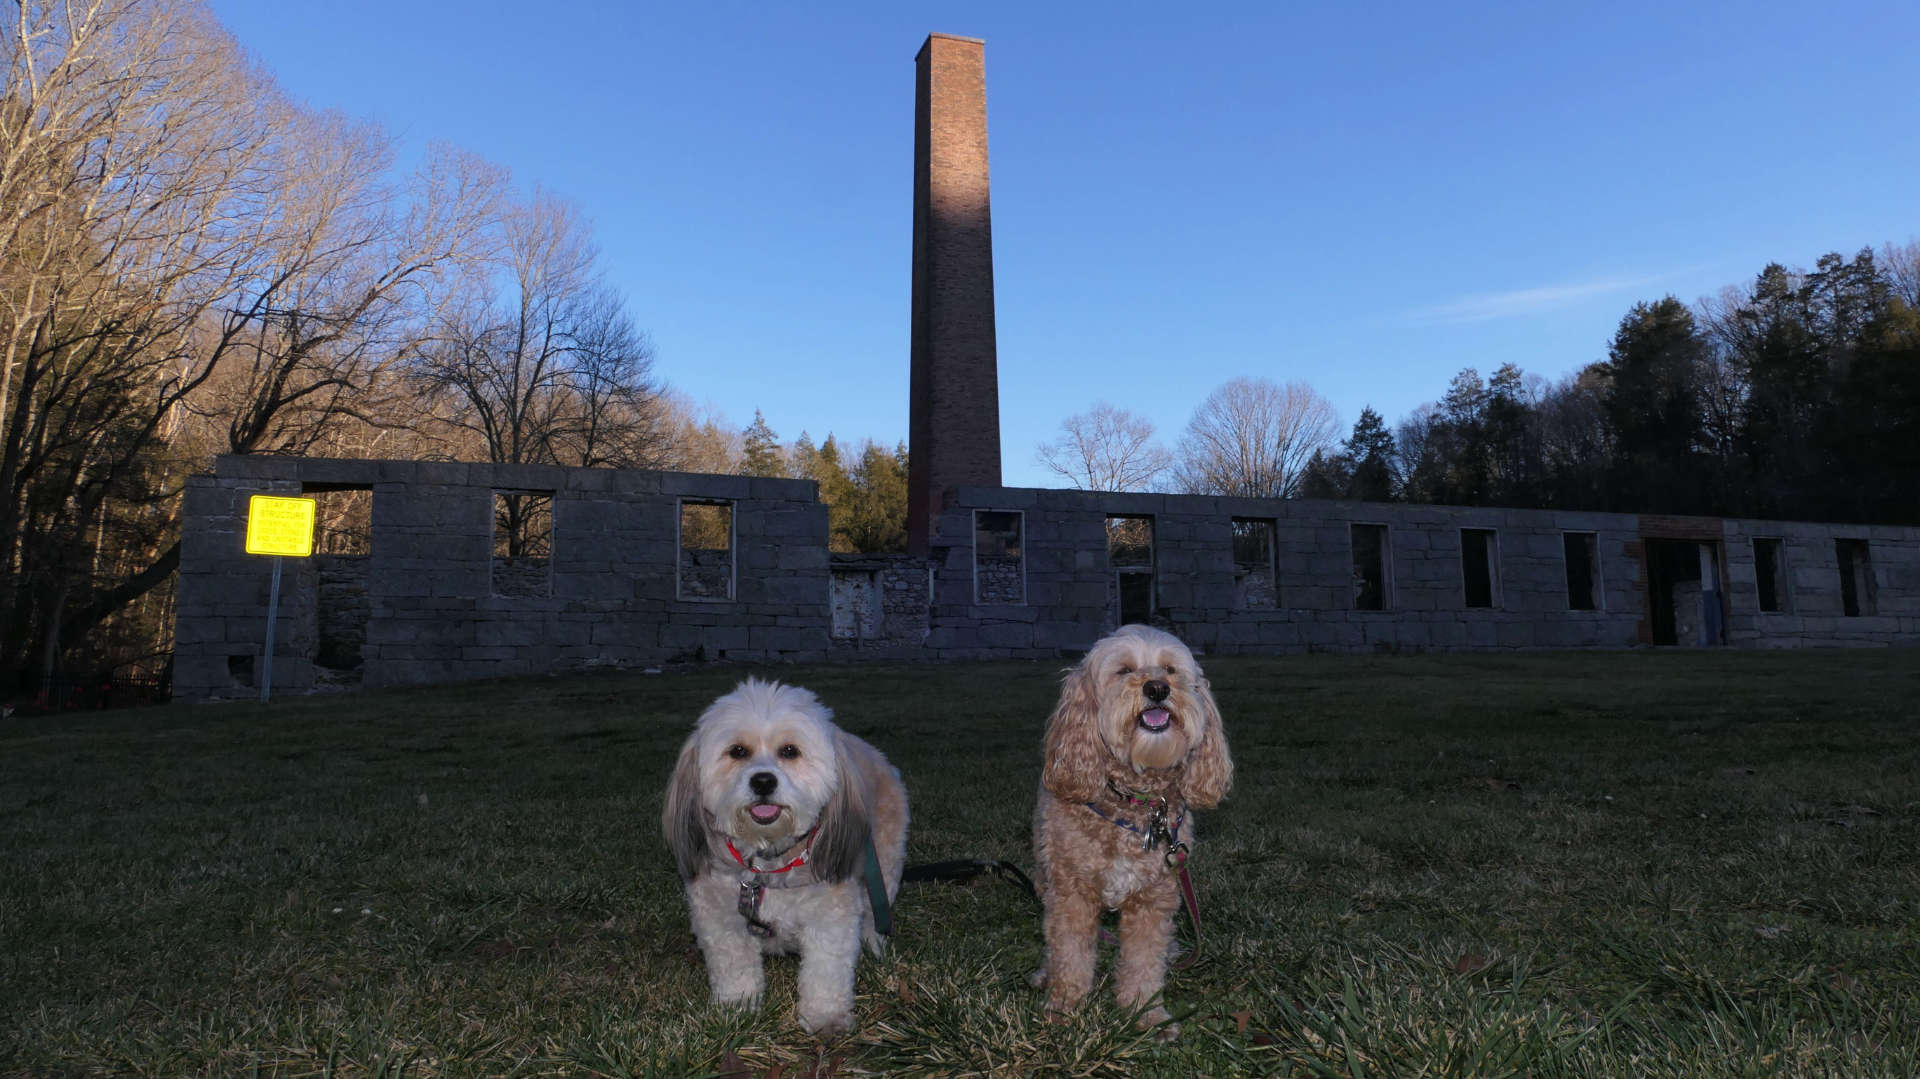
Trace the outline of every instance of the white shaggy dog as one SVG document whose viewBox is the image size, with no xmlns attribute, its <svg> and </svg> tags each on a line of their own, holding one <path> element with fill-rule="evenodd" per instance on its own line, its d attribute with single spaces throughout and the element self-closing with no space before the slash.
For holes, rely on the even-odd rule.
<svg viewBox="0 0 1920 1079">
<path fill-rule="evenodd" d="M 711 704 L 682 748 L 666 797 L 662 827 L 683 879 L 695 933 L 705 957 L 713 1003 L 757 1007 L 765 990 L 762 955 L 799 952 L 798 1017 L 807 1031 L 826 1038 L 852 1030 L 855 969 L 862 943 L 877 956 L 886 939 L 877 931 L 866 863 L 875 856 L 889 905 L 898 890 L 904 861 L 909 806 L 899 774 L 873 746 L 833 725 L 830 711 L 808 689 L 750 678 Z"/>
</svg>

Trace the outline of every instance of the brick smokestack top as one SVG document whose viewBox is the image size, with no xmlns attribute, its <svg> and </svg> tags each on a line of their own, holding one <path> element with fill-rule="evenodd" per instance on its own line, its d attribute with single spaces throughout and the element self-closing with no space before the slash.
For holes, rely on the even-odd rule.
<svg viewBox="0 0 1920 1079">
<path fill-rule="evenodd" d="M 943 507 L 943 491 L 959 485 L 1000 486 L 1001 474 L 983 41 L 932 33 L 917 55 L 908 510 L 909 549 L 917 554 L 928 554 L 931 520 Z"/>
</svg>

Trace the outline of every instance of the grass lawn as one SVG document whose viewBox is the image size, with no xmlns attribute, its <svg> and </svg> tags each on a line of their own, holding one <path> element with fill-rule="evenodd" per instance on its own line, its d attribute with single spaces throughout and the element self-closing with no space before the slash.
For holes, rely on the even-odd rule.
<svg viewBox="0 0 1920 1079">
<path fill-rule="evenodd" d="M 1168 999 L 1185 1032 L 1170 1046 L 1135 1035 L 1102 984 L 1098 1003 L 1069 1025 L 1048 1024 L 1026 979 L 1041 950 L 1036 906 L 1001 882 L 906 886 L 893 951 L 860 967 L 856 1036 L 822 1048 L 794 1024 L 792 960 L 771 961 L 767 1008 L 750 1016 L 712 1010 L 676 876 L 657 832 L 661 795 L 676 749 L 700 709 L 748 669 L 612 675 L 5 721 L 0 748 L 0 1075 L 615 1076 L 869 1074 L 1513 1076 L 1912 1076 L 1920 1066 L 1920 652 L 1875 650 L 1794 654 L 1644 652 L 1494 656 L 1218 658 L 1209 662 L 1239 769 L 1228 803 L 1203 818 L 1193 867 L 1205 921 L 1201 962 L 1170 977 Z M 1058 664 L 784 668 L 899 764 L 914 803 L 910 862 L 979 855 L 1029 865 L 1028 822 Z"/>
</svg>

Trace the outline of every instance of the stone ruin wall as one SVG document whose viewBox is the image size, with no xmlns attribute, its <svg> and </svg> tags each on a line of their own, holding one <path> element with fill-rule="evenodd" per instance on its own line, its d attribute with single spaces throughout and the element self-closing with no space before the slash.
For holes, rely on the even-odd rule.
<svg viewBox="0 0 1920 1079">
<path fill-rule="evenodd" d="M 949 490 L 931 529 L 930 557 L 829 555 L 827 517 L 810 481 L 649 472 L 456 463 L 229 457 L 188 485 L 176 633 L 175 691 L 184 698 L 255 695 L 271 560 L 243 554 L 247 496 L 366 488 L 372 492 L 369 554 L 286 560 L 273 670 L 276 693 L 344 685 L 376 686 L 709 661 L 765 663 L 873 659 L 1063 658 L 1081 651 L 1117 623 L 1115 570 L 1106 553 L 1108 516 L 1152 517 L 1151 617 L 1209 654 L 1624 647 L 1652 643 L 1645 545 L 1656 538 L 1708 544 L 1717 560 L 1725 644 L 1746 647 L 1920 643 L 1920 529 L 1456 507 L 966 487 Z M 502 491 L 552 494 L 551 555 L 517 560 L 493 556 L 493 496 Z M 1386 610 L 1354 610 L 1353 524 L 1386 527 Z M 682 551 L 677 527 L 682 499 L 730 506 L 730 548 Z M 1494 532 L 1493 607 L 1464 605 L 1461 528 Z M 1564 534 L 1592 533 L 1599 567 L 1594 610 L 1569 610 Z M 1835 539 L 1865 540 L 1869 610 L 1843 613 Z M 1782 611 L 1759 612 L 1754 537 L 1782 545 Z M 1234 519 L 1270 523 L 1271 566 L 1235 557 Z M 975 511 L 1018 515 L 1017 550 L 996 535 L 982 556 L 975 551 Z M 1664 601 L 1697 604 L 1698 583 L 1677 582 Z M 1690 609 L 1677 612 L 1679 632 L 1697 632 Z"/>
<path fill-rule="evenodd" d="M 1635 646 L 1653 643 L 1643 559 L 1648 538 L 1705 542 L 1715 550 L 1726 645 L 1757 647 L 1920 644 L 1920 529 L 1520 509 L 996 488 L 960 488 L 935 527 L 936 591 L 928 646 L 941 657 L 1049 656 L 1083 650 L 1114 624 L 1114 569 L 1106 557 L 1106 518 L 1144 515 L 1152 519 L 1153 620 L 1209 652 L 1497 650 Z M 1022 605 L 982 603 L 972 588 L 974 514 L 983 511 L 1019 512 L 1024 522 L 1026 600 Z M 1353 525 L 1385 526 L 1387 599 L 1384 610 L 1354 610 Z M 1842 611 L 1834 540 L 1845 536 L 1867 540 L 1876 590 L 1874 609 L 1850 616 Z M 1462 529 L 1491 530 L 1494 536 L 1494 606 L 1467 608 L 1461 567 Z M 1592 610 L 1569 610 L 1566 532 L 1593 534 L 1600 568 Z M 1784 547 L 1786 610 L 1761 613 L 1757 600 L 1754 537 L 1779 538 Z M 1273 569 L 1263 575 L 1235 558 L 1234 520 L 1272 522 Z M 1685 603 L 1686 587 L 1677 584 L 1672 596 Z"/>
<path fill-rule="evenodd" d="M 364 556 L 364 620 L 356 633 L 350 612 L 330 611 L 332 639 L 359 638 L 362 660 L 357 672 L 319 666 L 323 558 L 285 560 L 273 675 L 275 691 L 300 692 L 323 682 L 381 686 L 708 660 L 771 662 L 826 659 L 829 649 L 827 517 L 810 481 L 535 466 L 228 456 L 188 484 L 176 625 L 175 688 L 181 697 L 247 696 L 257 693 L 253 659 L 263 646 L 271 560 L 243 553 L 248 496 L 350 489 L 372 490 L 370 552 Z M 681 499 L 727 503 L 732 511 L 733 599 L 689 597 L 718 571 L 709 552 L 693 552 L 684 588 L 678 524 Z M 552 493 L 552 555 L 537 560 L 493 557 L 493 502 L 495 491 Z"/>
</svg>

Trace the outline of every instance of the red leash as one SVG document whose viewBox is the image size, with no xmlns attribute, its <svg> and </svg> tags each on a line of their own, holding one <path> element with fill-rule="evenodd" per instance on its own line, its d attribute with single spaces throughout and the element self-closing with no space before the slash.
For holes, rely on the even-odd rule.
<svg viewBox="0 0 1920 1079">
<path fill-rule="evenodd" d="M 1183 845 L 1169 852 L 1168 862 L 1174 866 L 1183 904 L 1192 923 L 1194 934 L 1193 948 L 1188 954 L 1172 964 L 1173 969 L 1186 969 L 1198 961 L 1201 949 L 1201 919 L 1196 895 L 1186 865 L 1186 851 Z M 1174 856 L 1176 850 L 1178 854 L 1177 862 Z"/>
<path fill-rule="evenodd" d="M 1170 964 L 1170 969 L 1183 970 L 1189 968 L 1199 960 L 1202 940 L 1201 918 L 1196 894 L 1187 868 L 1188 850 L 1185 844 L 1175 842 L 1165 854 L 1165 864 L 1174 872 L 1183 907 L 1193 927 L 1193 946 L 1182 958 Z M 1099 938 L 1103 943 L 1118 946 L 1119 940 L 1109 931 L 1103 928 L 1099 932 Z"/>
</svg>

